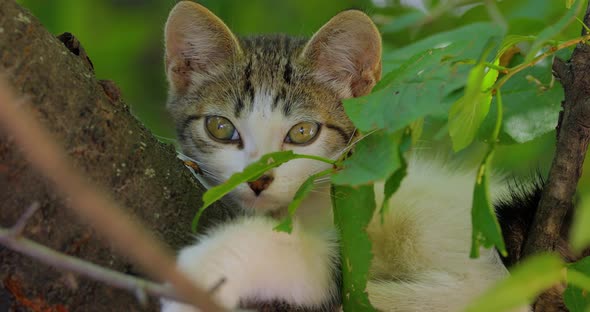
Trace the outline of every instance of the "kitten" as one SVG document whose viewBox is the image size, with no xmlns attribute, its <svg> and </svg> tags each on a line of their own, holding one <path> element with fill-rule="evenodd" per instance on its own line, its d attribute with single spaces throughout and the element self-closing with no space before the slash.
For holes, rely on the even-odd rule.
<svg viewBox="0 0 590 312">
<path fill-rule="evenodd" d="M 197 162 L 203 173 L 201 180 L 207 186 L 217 185 L 269 152 L 285 150 L 331 158 L 339 157 L 355 137 L 355 128 L 343 111 L 342 99 L 367 95 L 379 79 L 381 72 L 381 40 L 379 32 L 368 16 L 357 10 L 344 11 L 335 16 L 308 40 L 279 35 L 238 38 L 212 13 L 196 3 L 184 1 L 173 7 L 166 25 L 166 71 L 170 86 L 168 108 L 176 122 L 178 136 L 183 152 Z M 221 280 L 226 280 L 215 293 L 217 301 L 227 309 L 273 302 L 303 310 L 331 311 L 339 308 L 339 258 L 338 237 L 333 225 L 328 181 L 319 182 L 316 189 L 301 205 L 297 213 L 292 234 L 275 232 L 276 217 L 283 215 L 299 186 L 311 174 L 327 169 L 329 165 L 314 160 L 298 159 L 270 171 L 257 181 L 240 185 L 224 199 L 229 205 L 242 208 L 246 215 L 219 226 L 200 238 L 199 242 L 182 250 L 178 258 L 178 266 L 201 287 L 211 288 Z M 374 258 L 367 290 L 372 304 L 381 311 L 457 311 L 495 282 L 508 275 L 495 250 L 482 250 L 479 260 L 468 259 L 471 234 L 470 212 L 475 171 L 446 170 L 442 165 L 411 156 L 407 177 L 391 200 L 392 209 L 382 224 L 378 217 L 369 227 L 368 232 L 373 242 Z M 163 300 L 162 311 L 195 311 L 186 305 Z M 506 190 L 495 183 L 493 198 L 497 198 Z M 382 199 L 382 185 L 376 187 L 377 203 Z"/>
</svg>

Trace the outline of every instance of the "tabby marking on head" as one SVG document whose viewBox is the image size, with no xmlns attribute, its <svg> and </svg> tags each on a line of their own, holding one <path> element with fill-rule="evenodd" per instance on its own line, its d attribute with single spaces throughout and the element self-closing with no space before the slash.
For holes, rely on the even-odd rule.
<svg viewBox="0 0 590 312">
<path fill-rule="evenodd" d="M 222 21 L 202 6 L 191 2 L 181 2 L 172 11 L 166 26 L 166 70 L 170 86 L 168 107 L 176 122 L 178 137 L 184 153 L 196 160 L 204 173 L 203 182 L 209 186 L 221 183 L 267 153 L 286 150 L 331 158 L 339 156 L 354 135 L 354 127 L 345 114 L 341 99 L 367 94 L 379 79 L 381 71 L 381 49 L 380 36 L 374 25 L 364 13 L 354 10 L 342 12 L 332 19 L 309 40 L 278 35 L 237 38 Z M 260 213 L 284 210 L 301 184 L 312 174 L 327 169 L 329 165 L 311 160 L 295 160 L 270 171 L 258 181 L 238 186 L 228 197 L 233 204 Z"/>
</svg>

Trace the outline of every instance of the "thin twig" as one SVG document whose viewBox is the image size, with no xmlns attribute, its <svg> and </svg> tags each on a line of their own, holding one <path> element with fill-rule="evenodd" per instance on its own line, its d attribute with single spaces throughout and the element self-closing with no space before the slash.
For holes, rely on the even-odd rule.
<svg viewBox="0 0 590 312">
<path fill-rule="evenodd" d="M 20 236 L 23 232 L 25 227 L 29 220 L 40 207 L 40 203 L 35 201 L 31 204 L 23 214 L 17 221 L 14 226 L 10 229 L 9 234 L 14 237 L 16 237 Z"/>
<path fill-rule="evenodd" d="M 530 61 L 526 63 L 519 64 L 519 65 L 512 68 L 506 69 L 502 72 L 506 74 L 501 78 L 492 86 L 492 90 L 501 88 L 510 78 L 521 71 L 525 69 L 533 66 L 542 60 L 549 56 L 554 55 L 558 51 L 586 41 L 590 39 L 590 35 L 582 35 L 582 36 L 563 42 L 549 49 L 543 53 L 537 56 Z"/>
<path fill-rule="evenodd" d="M 173 289 L 169 287 L 146 280 L 128 275 L 102 267 L 98 265 L 64 254 L 20 236 L 13 235 L 14 228 L 8 229 L 0 228 L 0 244 L 44 263 L 60 269 L 73 272 L 107 284 L 116 287 L 134 291 L 140 290 L 155 296 L 167 298 L 175 300 L 181 300 L 175 293 Z"/>
<path fill-rule="evenodd" d="M 102 234 L 121 252 L 132 259 L 149 274 L 155 279 L 169 282 L 174 287 L 181 298 L 204 311 L 224 311 L 210 297 L 206 292 L 197 287 L 177 270 L 170 251 L 166 248 L 138 223 L 133 221 L 126 213 L 103 192 L 97 191 L 97 187 L 91 184 L 77 171 L 70 165 L 71 161 L 65 157 L 61 149 L 55 144 L 55 140 L 38 123 L 31 114 L 24 111 L 27 105 L 17 106 L 15 97 L 7 86 L 4 79 L 0 79 L 0 126 L 13 136 L 25 156 L 30 162 L 34 166 L 55 184 L 56 188 L 69 198 L 71 205 L 67 206 Z"/>
</svg>

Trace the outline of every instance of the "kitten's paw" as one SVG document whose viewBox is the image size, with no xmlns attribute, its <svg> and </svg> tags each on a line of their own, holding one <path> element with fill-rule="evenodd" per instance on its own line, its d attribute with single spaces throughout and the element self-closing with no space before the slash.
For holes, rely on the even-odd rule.
<svg viewBox="0 0 590 312">
<path fill-rule="evenodd" d="M 338 290 L 335 281 L 337 274 L 338 252 L 336 234 L 332 232 L 320 234 L 303 232 L 296 226 L 291 234 L 273 231 L 276 220 L 260 217 L 252 217 L 240 219 L 219 227 L 206 236 L 197 244 L 181 250 L 178 259 L 179 268 L 192 280 L 204 289 L 215 288 L 214 295 L 217 302 L 227 309 L 235 309 L 243 302 L 269 302 L 277 300 L 296 306 L 318 307 L 330 304 L 337 299 Z M 163 301 L 162 312 L 195 311 L 184 305 Z"/>
<path fill-rule="evenodd" d="M 163 299 L 161 301 L 161 312 L 199 312 L 198 310 L 189 305 L 183 304 L 176 302 Z"/>
</svg>

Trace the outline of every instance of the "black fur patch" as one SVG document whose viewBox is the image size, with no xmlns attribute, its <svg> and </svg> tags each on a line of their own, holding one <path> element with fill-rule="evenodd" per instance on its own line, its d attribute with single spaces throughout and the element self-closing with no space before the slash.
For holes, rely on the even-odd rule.
<svg viewBox="0 0 590 312">
<path fill-rule="evenodd" d="M 335 130 L 340 135 L 343 140 L 343 141 L 345 144 L 349 142 L 351 137 L 351 134 L 347 133 L 345 130 L 338 126 L 330 124 L 325 124 L 325 127 L 329 129 Z"/>
<path fill-rule="evenodd" d="M 290 84 L 291 84 L 292 80 L 292 72 L 293 70 L 290 61 L 287 61 L 284 71 L 283 76 L 285 83 Z"/>
<path fill-rule="evenodd" d="M 234 113 L 235 117 L 239 117 L 241 113 L 241 112 L 244 108 L 244 104 L 242 99 L 239 97 L 238 97 L 235 102 L 235 104 Z"/>
<path fill-rule="evenodd" d="M 510 195 L 494 203 L 497 217 L 501 227 L 508 254 L 508 257 L 502 257 L 502 261 L 506 267 L 510 267 L 516 264 L 520 261 L 521 253 L 538 206 L 545 182 L 539 174 L 533 182 L 532 186 L 528 187 L 516 181 L 509 183 Z"/>
<path fill-rule="evenodd" d="M 185 118 L 182 122 L 178 123 L 177 132 L 177 134 L 181 142 L 184 142 L 186 139 L 186 132 L 193 122 L 200 119 L 203 116 L 195 115 L 189 115 L 185 117 Z"/>
<path fill-rule="evenodd" d="M 254 100 L 254 89 L 250 80 L 246 80 L 244 84 L 244 91 L 248 96 L 251 104 Z"/>
</svg>

